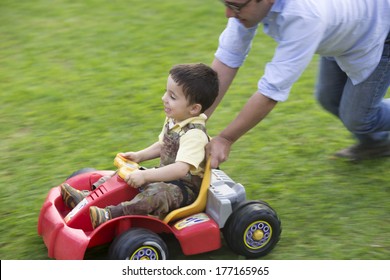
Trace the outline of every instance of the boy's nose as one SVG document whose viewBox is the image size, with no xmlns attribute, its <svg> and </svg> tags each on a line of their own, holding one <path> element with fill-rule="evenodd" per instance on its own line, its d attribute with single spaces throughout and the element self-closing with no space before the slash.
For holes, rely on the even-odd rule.
<svg viewBox="0 0 390 280">
<path fill-rule="evenodd" d="M 166 94 L 166 91 L 162 97 L 162 101 L 165 102 L 167 92 Z"/>
</svg>

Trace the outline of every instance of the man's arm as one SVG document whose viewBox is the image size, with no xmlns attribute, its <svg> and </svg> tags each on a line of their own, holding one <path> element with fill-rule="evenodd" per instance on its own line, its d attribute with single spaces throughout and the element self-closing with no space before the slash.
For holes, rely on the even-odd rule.
<svg viewBox="0 0 390 280">
<path fill-rule="evenodd" d="M 252 128 L 258 124 L 275 106 L 277 102 L 267 97 L 260 93 L 254 93 L 235 119 L 216 137 L 213 138 L 206 148 L 207 155 L 211 156 L 211 168 L 217 168 L 221 162 L 226 161 L 230 152 L 231 145 Z"/>
<path fill-rule="evenodd" d="M 216 58 L 215 58 L 211 66 L 218 74 L 219 82 L 219 93 L 215 101 L 212 106 L 205 111 L 205 113 L 209 119 L 210 117 L 224 96 L 232 82 L 239 68 L 232 68 L 224 64 Z"/>
</svg>

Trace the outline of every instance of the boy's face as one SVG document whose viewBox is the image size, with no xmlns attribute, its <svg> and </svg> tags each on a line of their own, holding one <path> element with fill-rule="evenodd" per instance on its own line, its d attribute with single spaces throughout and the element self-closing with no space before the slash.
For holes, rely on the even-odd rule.
<svg viewBox="0 0 390 280">
<path fill-rule="evenodd" d="M 163 103 L 164 105 L 164 109 L 166 116 L 173 119 L 177 122 L 179 122 L 191 117 L 197 116 L 200 112 L 201 106 L 200 104 L 189 104 L 184 94 L 182 86 L 180 86 L 173 80 L 171 76 L 169 76 L 167 82 L 167 88 L 165 93 L 162 98 Z"/>
</svg>

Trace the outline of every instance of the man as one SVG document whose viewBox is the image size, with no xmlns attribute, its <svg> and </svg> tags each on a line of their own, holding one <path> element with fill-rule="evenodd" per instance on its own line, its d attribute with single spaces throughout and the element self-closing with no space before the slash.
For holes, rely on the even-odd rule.
<svg viewBox="0 0 390 280">
<path fill-rule="evenodd" d="M 210 116 L 225 94 L 248 53 L 260 21 L 264 26 L 264 32 L 275 39 L 278 44 L 272 61 L 266 65 L 264 76 L 258 81 L 258 88 L 238 115 L 218 136 L 214 137 L 207 147 L 207 151 L 211 158 L 211 164 L 214 168 L 227 159 L 233 143 L 262 120 L 274 108 L 278 102 L 285 101 L 293 84 L 311 61 L 314 54 L 321 54 L 320 67 L 316 95 L 319 102 L 324 108 L 338 117 L 357 140 L 357 144 L 336 153 L 337 156 L 357 160 L 386 156 L 390 156 L 390 99 L 383 99 L 390 84 L 390 0 L 306 0 L 302 1 L 282 0 L 232 0 L 224 1 L 228 23 L 219 40 L 219 45 L 212 66 L 219 74 L 220 82 L 220 91 L 215 103 L 206 113 Z"/>
</svg>

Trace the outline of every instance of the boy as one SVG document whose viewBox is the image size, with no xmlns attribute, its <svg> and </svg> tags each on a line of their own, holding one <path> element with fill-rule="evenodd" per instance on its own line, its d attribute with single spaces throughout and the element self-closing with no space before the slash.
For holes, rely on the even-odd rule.
<svg viewBox="0 0 390 280">
<path fill-rule="evenodd" d="M 205 127 L 207 117 L 203 112 L 213 104 L 218 94 L 219 88 L 218 74 L 205 64 L 183 64 L 174 66 L 169 73 L 166 91 L 162 98 L 166 119 L 158 141 L 143 150 L 123 153 L 121 155 L 128 159 L 138 163 L 160 157 L 160 167 L 154 169 L 138 170 L 128 175 L 124 180 L 132 187 L 139 188 L 141 192 L 130 201 L 123 202 L 115 206 L 108 206 L 103 209 L 94 206 L 90 207 L 90 217 L 94 228 L 109 220 L 120 216 L 133 214 L 142 215 L 152 215 L 162 219 L 172 210 L 191 204 L 196 199 L 201 183 L 204 169 L 205 157 L 205 147 L 209 140 Z M 88 195 L 89 191 L 79 191 L 64 183 L 61 187 L 61 195 L 66 205 L 71 208 Z"/>
</svg>

